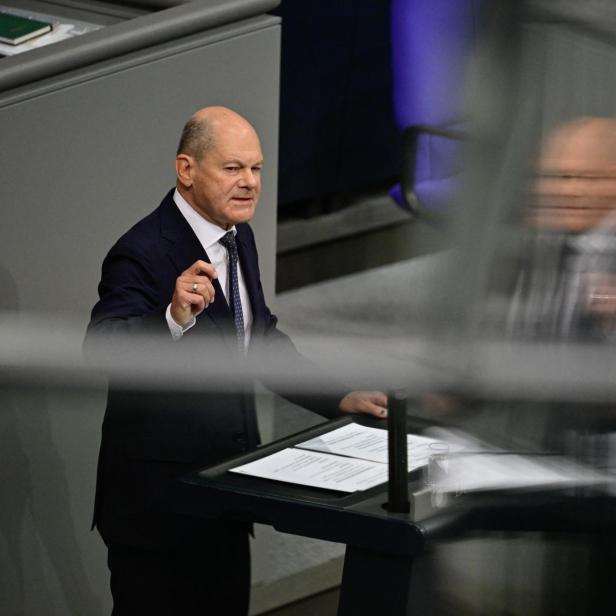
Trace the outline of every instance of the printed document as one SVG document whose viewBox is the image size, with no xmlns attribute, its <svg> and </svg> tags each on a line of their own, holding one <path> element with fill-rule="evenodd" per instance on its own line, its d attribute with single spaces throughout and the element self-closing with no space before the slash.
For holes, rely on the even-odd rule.
<svg viewBox="0 0 616 616">
<path fill-rule="evenodd" d="M 387 481 L 388 477 L 388 469 L 387 464 L 329 454 L 304 450 L 292 447 L 280 451 L 250 463 L 231 469 L 232 472 L 297 484 L 345 492 L 364 490 Z"/>
<path fill-rule="evenodd" d="M 388 464 L 388 432 L 383 429 L 368 427 L 352 423 L 296 445 L 299 448 L 358 458 Z M 431 443 L 443 442 L 437 439 L 408 434 L 407 439 L 408 463 L 409 472 L 427 464 L 430 453 L 429 447 Z"/>
<path fill-rule="evenodd" d="M 232 472 L 303 485 L 346 492 L 365 490 L 388 480 L 388 435 L 386 430 L 351 423 L 339 428 L 247 464 L 231 469 Z M 429 453 L 429 445 L 440 441 L 436 439 L 413 435 L 408 435 L 408 463 L 409 472 L 427 464 Z"/>
</svg>

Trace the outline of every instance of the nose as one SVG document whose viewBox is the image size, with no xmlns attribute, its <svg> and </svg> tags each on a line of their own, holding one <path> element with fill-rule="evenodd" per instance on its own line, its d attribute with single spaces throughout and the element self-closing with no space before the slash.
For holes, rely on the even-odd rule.
<svg viewBox="0 0 616 616">
<path fill-rule="evenodd" d="M 250 168 L 245 168 L 242 173 L 240 179 L 240 186 L 244 188 L 255 189 L 258 184 L 258 177 L 256 173 Z"/>
</svg>

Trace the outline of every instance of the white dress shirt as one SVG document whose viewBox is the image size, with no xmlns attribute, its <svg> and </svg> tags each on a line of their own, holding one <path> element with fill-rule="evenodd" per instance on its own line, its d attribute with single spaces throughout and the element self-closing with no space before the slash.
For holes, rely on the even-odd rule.
<svg viewBox="0 0 616 616">
<path fill-rule="evenodd" d="M 174 202 L 194 232 L 207 254 L 218 275 L 218 281 L 229 304 L 228 255 L 226 249 L 218 241 L 228 232 L 203 218 L 182 196 L 176 188 L 173 196 Z M 241 266 L 238 267 L 238 282 L 244 323 L 245 337 L 245 346 L 249 343 L 253 317 L 249 298 Z M 185 332 L 196 324 L 194 316 L 186 325 L 181 326 L 174 321 L 170 314 L 171 304 L 169 304 L 166 313 L 166 318 L 173 340 L 179 340 Z M 231 227 L 230 231 L 237 235 L 236 227 Z M 215 297 L 214 301 L 220 301 Z"/>
</svg>

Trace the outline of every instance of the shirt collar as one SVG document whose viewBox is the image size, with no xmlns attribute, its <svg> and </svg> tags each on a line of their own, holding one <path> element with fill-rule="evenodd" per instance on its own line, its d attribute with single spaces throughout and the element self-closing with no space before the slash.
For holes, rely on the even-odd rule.
<svg viewBox="0 0 616 616">
<path fill-rule="evenodd" d="M 221 238 L 230 230 L 236 235 L 237 231 L 234 225 L 227 231 L 207 220 L 192 207 L 184 198 L 176 188 L 173 195 L 173 199 L 178 208 L 196 235 L 205 250 L 218 243 Z"/>
<path fill-rule="evenodd" d="M 613 253 L 616 246 L 615 238 L 616 226 L 616 213 L 610 213 L 603 218 L 599 223 L 585 233 L 575 236 L 572 242 L 574 248 L 581 253 Z"/>
</svg>

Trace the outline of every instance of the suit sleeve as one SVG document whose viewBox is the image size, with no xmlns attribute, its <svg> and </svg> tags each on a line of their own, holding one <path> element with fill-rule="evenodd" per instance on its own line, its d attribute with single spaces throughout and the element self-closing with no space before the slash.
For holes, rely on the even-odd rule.
<svg viewBox="0 0 616 616">
<path fill-rule="evenodd" d="M 272 358 L 272 364 L 284 365 L 286 373 L 297 375 L 299 380 L 303 376 L 312 383 L 318 382 L 322 384 L 320 391 L 328 393 L 307 393 L 301 389 L 301 381 L 294 383 L 281 383 L 280 379 L 266 376 L 260 380 L 269 389 L 298 405 L 328 418 L 338 417 L 341 412 L 338 407 L 341 400 L 350 390 L 347 386 L 331 378 L 312 361 L 301 354 L 287 335 L 278 328 L 278 319 L 267 306 L 260 281 L 258 254 L 253 232 L 249 225 L 240 225 L 238 229 L 242 234 L 249 250 L 247 256 L 251 263 L 252 276 L 258 283 L 258 290 L 256 299 L 258 316 L 260 323 L 260 335 L 253 337 L 252 348 L 259 358 Z"/>
<path fill-rule="evenodd" d="M 165 312 L 167 303 L 159 295 L 159 291 L 154 278 L 154 266 L 145 255 L 124 243 L 118 243 L 111 250 L 103 262 L 101 279 L 98 289 L 100 299 L 93 308 L 86 338 L 86 343 L 92 336 L 129 335 L 135 333 L 169 333 L 166 325 Z"/>
<path fill-rule="evenodd" d="M 342 414 L 338 406 L 343 397 L 349 392 L 350 388 L 341 382 L 335 380 L 311 360 L 302 355 L 297 349 L 290 338 L 277 327 L 278 318 L 268 310 L 269 320 L 265 337 L 266 352 L 276 357 L 278 361 L 283 361 L 286 369 L 291 373 L 305 377 L 312 383 L 317 382 L 321 384 L 320 391 L 325 393 L 306 392 L 292 383 L 283 386 L 279 383 L 269 384 L 264 378 L 264 385 L 276 393 L 296 404 L 329 419 L 337 417 Z"/>
</svg>

